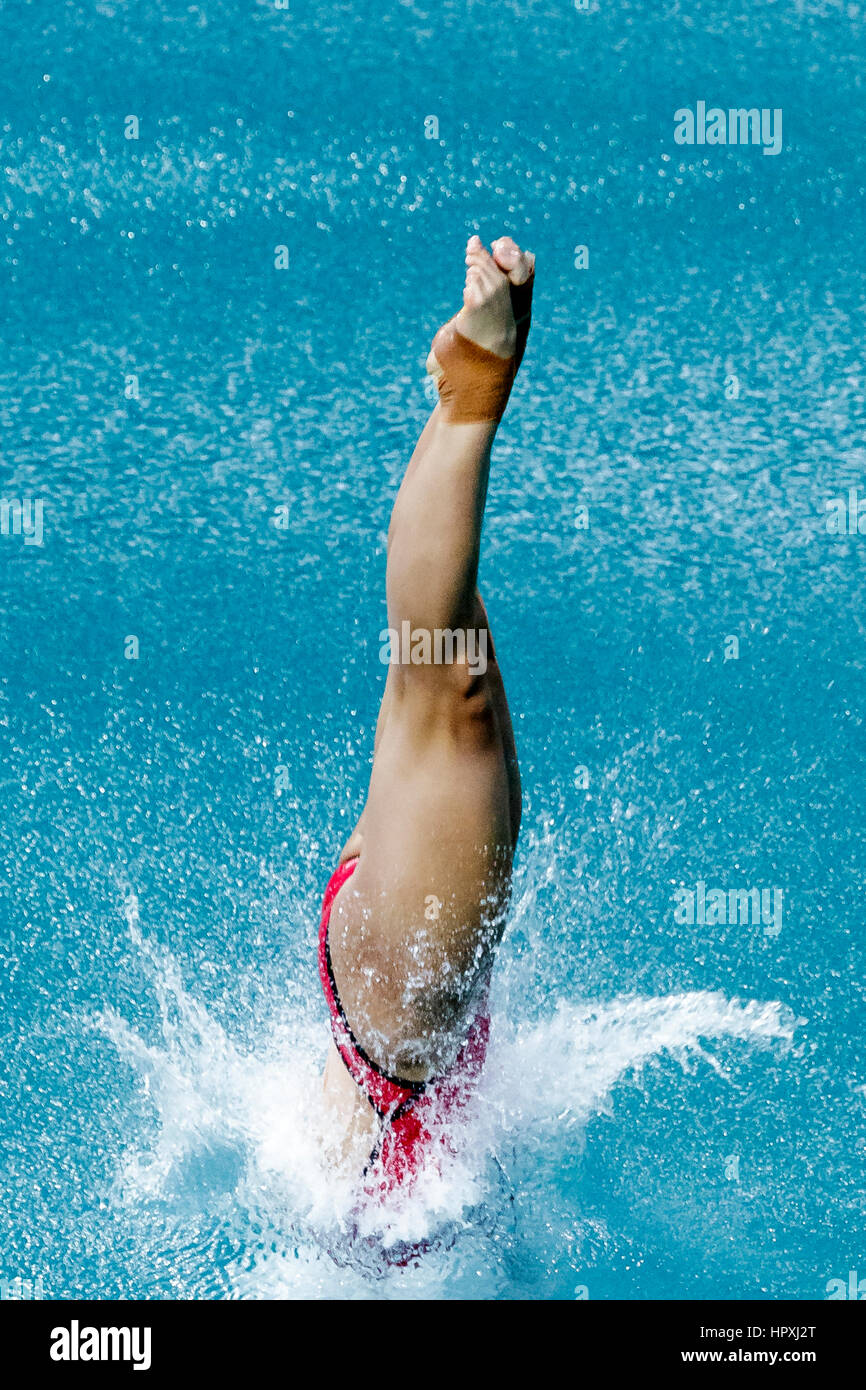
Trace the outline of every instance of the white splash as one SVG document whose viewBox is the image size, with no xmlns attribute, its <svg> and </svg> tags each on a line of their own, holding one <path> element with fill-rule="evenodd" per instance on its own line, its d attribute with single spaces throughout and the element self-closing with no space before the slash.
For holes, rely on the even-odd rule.
<svg viewBox="0 0 866 1390">
<path fill-rule="evenodd" d="M 700 1061 L 721 1068 L 707 1048 L 708 1040 L 736 1039 L 752 1046 L 791 1042 L 797 1020 L 782 1004 L 728 999 L 723 994 L 697 991 L 660 998 L 620 998 L 595 1006 L 560 1002 L 551 1017 L 541 1022 L 497 1016 L 495 997 L 488 1059 L 475 1100 L 461 1127 L 457 1154 L 442 1171 L 424 1173 L 414 1190 L 383 1205 L 358 1206 L 355 1184 L 329 1171 L 321 1156 L 329 1129 L 320 1084 L 327 1039 L 324 1016 L 301 1017 L 291 1008 L 254 1052 L 245 1052 L 187 991 L 172 957 L 149 942 L 140 929 L 136 898 L 126 902 L 127 926 L 158 1003 L 161 1035 L 156 1045 L 147 1043 L 115 1010 L 106 1010 L 91 1020 L 135 1071 L 156 1112 L 152 1135 L 136 1137 L 122 1158 L 114 1197 L 119 1203 L 224 1200 L 253 1213 L 270 1228 L 292 1233 L 294 1260 L 271 1258 L 230 1274 L 235 1296 L 308 1296 L 313 1265 L 323 1290 L 331 1277 L 321 1271 L 323 1251 L 333 1252 L 347 1232 L 385 1252 L 472 1226 L 473 1214 L 502 1200 L 491 1188 L 491 1167 L 503 1145 L 515 1142 L 556 1154 L 565 1142 L 577 1149 L 590 1117 L 610 1105 L 614 1088 L 666 1053 L 688 1067 Z M 366 1296 L 363 1272 L 338 1259 L 340 1296 Z M 416 1284 L 437 1278 L 435 1261 L 426 1261 L 426 1273 L 414 1274 Z"/>
</svg>

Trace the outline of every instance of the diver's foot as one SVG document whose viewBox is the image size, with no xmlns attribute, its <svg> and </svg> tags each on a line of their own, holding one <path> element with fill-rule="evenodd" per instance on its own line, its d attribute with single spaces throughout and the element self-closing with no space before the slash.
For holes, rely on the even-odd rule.
<svg viewBox="0 0 866 1390">
<path fill-rule="evenodd" d="M 508 275 L 500 269 L 493 257 L 483 245 L 479 236 L 473 235 L 468 241 L 466 251 L 466 279 L 463 294 L 464 308 L 457 314 L 456 327 L 463 336 L 500 357 L 507 358 L 513 356 L 516 339 L 516 331 Z"/>
<path fill-rule="evenodd" d="M 516 325 L 516 365 L 519 366 L 523 356 L 530 327 L 532 295 L 534 285 L 535 255 L 530 252 L 524 252 L 510 236 L 504 236 L 493 242 L 491 250 L 496 263 L 509 280 L 513 312 Z"/>
<path fill-rule="evenodd" d="M 436 383 L 443 419 L 449 424 L 496 424 L 502 418 L 512 387 L 516 365 L 517 330 L 512 307 L 512 286 L 478 236 L 470 236 L 466 248 L 466 284 L 463 289 L 463 309 L 440 328 L 433 341 L 427 361 L 427 370 Z"/>
<path fill-rule="evenodd" d="M 463 293 L 463 307 L 446 328 L 453 327 L 464 338 L 500 358 L 509 359 L 514 355 L 517 336 L 508 277 L 499 267 L 475 234 L 469 239 L 466 249 L 466 275 Z M 443 370 L 432 349 L 427 361 L 427 372 L 438 380 Z"/>
<path fill-rule="evenodd" d="M 466 278 L 463 295 L 463 309 L 437 332 L 427 362 L 427 370 L 437 383 L 443 419 L 449 423 L 498 422 L 504 412 L 516 372 L 524 353 L 530 322 L 535 258 L 531 253 L 523 252 L 509 236 L 498 239 L 495 256 L 486 250 L 477 234 L 469 238 L 466 250 Z"/>
</svg>

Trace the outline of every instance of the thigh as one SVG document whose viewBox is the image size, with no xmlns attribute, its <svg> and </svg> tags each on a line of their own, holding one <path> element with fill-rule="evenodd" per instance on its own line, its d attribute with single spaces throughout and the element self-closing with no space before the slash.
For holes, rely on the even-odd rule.
<svg viewBox="0 0 866 1390">
<path fill-rule="evenodd" d="M 509 773 L 493 685 L 486 675 L 480 686 L 458 700 L 431 688 L 396 691 L 377 750 L 363 819 L 363 843 L 357 869 L 335 899 L 331 916 L 331 956 L 341 999 L 352 1029 L 365 1051 L 386 1070 L 410 1080 L 423 1079 L 452 1061 L 502 930 L 510 880 L 513 838 Z"/>
</svg>

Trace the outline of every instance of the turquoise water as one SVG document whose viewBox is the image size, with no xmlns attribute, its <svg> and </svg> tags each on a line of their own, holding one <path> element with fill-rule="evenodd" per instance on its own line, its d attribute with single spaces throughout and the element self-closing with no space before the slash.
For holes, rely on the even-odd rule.
<svg viewBox="0 0 866 1390">
<path fill-rule="evenodd" d="M 2 862 L 1 1276 L 42 1279 L 46 1297 L 823 1298 L 830 1280 L 866 1266 L 863 1244 L 864 536 L 827 533 L 827 501 L 866 487 L 863 386 L 864 9 L 858 4 L 667 5 L 472 4 L 129 6 L 109 1 L 53 8 L 10 2 L 0 14 L 3 178 L 2 498 L 43 502 L 42 545 L 0 534 Z M 321 1173 L 313 1136 L 328 1026 L 314 966 L 318 905 L 337 852 L 362 805 L 380 691 L 385 529 L 398 481 L 428 407 L 423 365 L 435 326 L 456 307 L 467 233 L 510 232 L 540 258 L 534 333 L 494 462 L 481 578 L 515 717 L 526 801 L 512 916 L 494 979 L 491 1061 L 454 1169 L 368 1224 L 368 1244 L 347 1244 L 348 1195 Z M 697 102 L 784 110 L 783 149 L 676 145 L 673 112 Z M 696 887 L 770 890 L 779 919 L 700 922 L 676 894 Z M 414 1239 L 434 1248 L 406 1267 L 382 1254 Z"/>
</svg>

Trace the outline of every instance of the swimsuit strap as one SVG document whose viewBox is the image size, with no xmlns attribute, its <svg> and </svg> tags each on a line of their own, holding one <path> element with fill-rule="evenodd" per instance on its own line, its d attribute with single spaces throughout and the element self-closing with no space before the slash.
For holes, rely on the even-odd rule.
<svg viewBox="0 0 866 1390">
<path fill-rule="evenodd" d="M 330 880 L 324 897 L 319 940 L 319 972 L 330 1015 L 332 1032 L 338 1051 L 351 1076 L 366 1095 L 381 1118 L 392 1119 L 425 1090 L 427 1083 L 407 1081 L 390 1075 L 370 1058 L 353 1034 L 341 1002 L 333 970 L 328 935 L 331 908 L 336 895 L 357 867 L 358 859 L 354 858 L 340 866 Z"/>
<path fill-rule="evenodd" d="M 318 945 L 320 979 L 328 1006 L 333 1038 L 344 1065 L 377 1114 L 380 1130 L 363 1173 L 366 1178 L 375 1170 L 369 1190 L 378 1193 L 412 1179 L 431 1140 L 430 1114 L 453 1115 L 461 1108 L 482 1067 L 488 1043 L 489 1019 L 486 1010 L 486 993 L 480 1009 L 466 1035 L 456 1062 L 447 1072 L 425 1082 L 411 1082 L 389 1075 L 366 1053 L 353 1034 L 342 1005 L 333 971 L 329 942 L 329 921 L 334 898 L 358 865 L 357 857 L 339 866 L 329 882 L 324 897 Z"/>
</svg>

